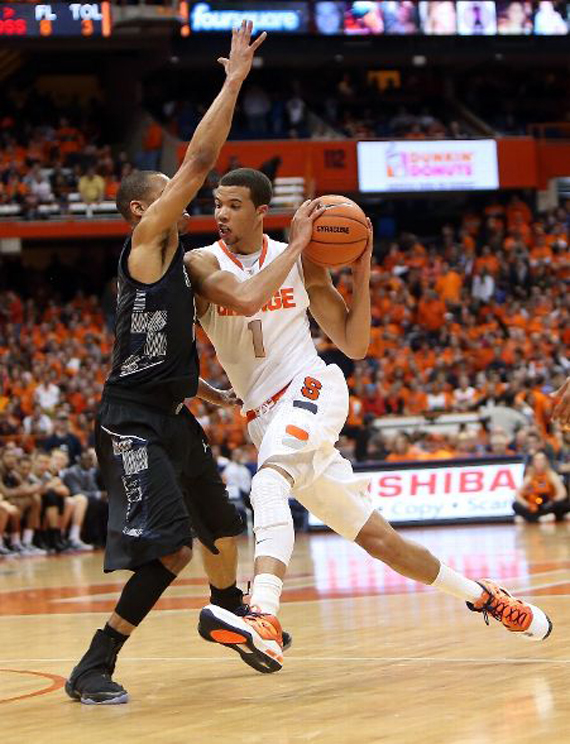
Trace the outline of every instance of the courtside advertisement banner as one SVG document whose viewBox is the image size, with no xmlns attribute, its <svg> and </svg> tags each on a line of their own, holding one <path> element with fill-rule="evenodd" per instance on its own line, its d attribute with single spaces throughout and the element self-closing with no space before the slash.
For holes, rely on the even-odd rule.
<svg viewBox="0 0 570 744">
<path fill-rule="evenodd" d="M 388 521 L 401 524 L 409 524 L 431 522 L 450 523 L 464 520 L 483 521 L 513 517 L 512 503 L 517 489 L 523 482 L 524 462 L 510 460 L 505 462 L 457 464 L 447 464 L 435 467 L 415 465 L 411 468 L 405 465 L 398 469 L 370 469 L 358 468 L 358 474 L 370 476 L 370 492 L 379 510 Z M 309 526 L 322 526 L 321 522 L 311 515 L 309 521 Z"/>
<path fill-rule="evenodd" d="M 490 190 L 499 188 L 497 146 L 494 140 L 447 140 L 437 141 L 358 142 L 357 151 L 359 188 L 361 192 L 396 192 Z"/>
</svg>

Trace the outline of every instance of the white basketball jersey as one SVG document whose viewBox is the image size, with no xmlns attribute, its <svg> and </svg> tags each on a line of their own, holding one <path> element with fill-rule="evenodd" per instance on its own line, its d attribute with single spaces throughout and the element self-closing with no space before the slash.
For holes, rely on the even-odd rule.
<svg viewBox="0 0 570 744">
<path fill-rule="evenodd" d="M 250 317 L 240 316 L 233 310 L 211 304 L 199 321 L 215 348 L 218 359 L 225 371 L 236 393 L 244 402 L 244 412 L 258 407 L 290 383 L 293 378 L 308 366 L 324 364 L 319 358 L 312 340 L 307 313 L 309 299 L 304 283 L 300 258 L 293 267 L 280 288 L 273 297 L 258 313 Z M 231 272 L 241 281 L 246 281 L 270 263 L 287 248 L 287 244 L 270 239 L 264 234 L 262 250 L 257 261 L 249 268 L 220 241 L 202 249 L 211 252 L 217 259 L 221 270 Z"/>
</svg>

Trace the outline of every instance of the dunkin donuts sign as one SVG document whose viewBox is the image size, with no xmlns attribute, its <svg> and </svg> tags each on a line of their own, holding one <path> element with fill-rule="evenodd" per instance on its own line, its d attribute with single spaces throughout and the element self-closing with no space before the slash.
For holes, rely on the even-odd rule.
<svg viewBox="0 0 570 744">
<path fill-rule="evenodd" d="M 492 140 L 455 140 L 446 141 L 358 142 L 357 147 L 359 187 L 362 192 L 388 192 L 488 190 L 499 187 L 496 141 Z"/>
</svg>

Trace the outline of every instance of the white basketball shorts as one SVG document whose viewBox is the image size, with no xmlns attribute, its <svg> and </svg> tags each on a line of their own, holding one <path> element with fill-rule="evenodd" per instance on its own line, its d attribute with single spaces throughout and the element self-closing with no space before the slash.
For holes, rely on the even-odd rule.
<svg viewBox="0 0 570 744">
<path fill-rule="evenodd" d="M 274 406 L 250 422 L 248 429 L 251 438 L 258 451 L 258 466 L 275 464 L 290 474 L 294 481 L 293 496 L 319 519 L 343 537 L 354 540 L 375 509 L 368 492 L 369 477 L 355 475 L 351 465 L 334 447 L 348 414 L 348 391 L 344 375 L 338 366 L 321 363 L 310 367 L 294 378 L 285 393 Z"/>
</svg>

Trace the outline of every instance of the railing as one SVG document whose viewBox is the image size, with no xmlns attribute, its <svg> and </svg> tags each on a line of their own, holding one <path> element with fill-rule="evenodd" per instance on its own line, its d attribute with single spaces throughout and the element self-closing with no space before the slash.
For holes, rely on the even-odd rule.
<svg viewBox="0 0 570 744">
<path fill-rule="evenodd" d="M 536 139 L 570 139 L 570 122 L 546 122 L 544 123 L 539 123 L 529 124 L 527 127 L 527 131 L 529 135 Z"/>
</svg>

